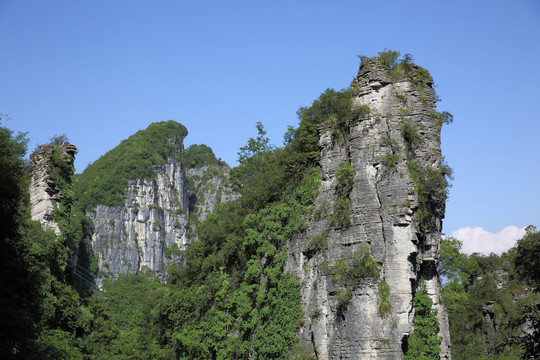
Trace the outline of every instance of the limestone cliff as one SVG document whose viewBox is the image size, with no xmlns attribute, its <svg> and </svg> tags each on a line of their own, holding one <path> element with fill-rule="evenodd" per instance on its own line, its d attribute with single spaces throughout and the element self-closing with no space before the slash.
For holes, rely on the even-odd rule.
<svg viewBox="0 0 540 360">
<path fill-rule="evenodd" d="M 229 173 L 229 167 L 222 165 L 205 165 L 198 167 L 193 167 L 188 169 L 186 175 L 188 180 L 190 197 L 189 206 L 190 213 L 194 214 L 191 225 L 196 225 L 198 222 L 203 221 L 212 213 L 215 207 L 221 203 L 235 200 L 239 197 L 238 193 L 232 191 L 228 183 Z M 194 240 L 196 236 L 196 232 L 192 232 L 189 239 Z"/>
<path fill-rule="evenodd" d="M 30 156 L 30 185 L 29 189 L 30 195 L 30 203 L 31 219 L 40 221 L 44 229 L 53 229 L 58 236 L 61 233 L 57 223 L 53 218 L 53 213 L 59 201 L 65 198 L 65 194 L 58 180 L 51 177 L 53 170 L 57 169 L 59 164 L 56 164 L 54 156 L 58 156 L 63 163 L 63 166 L 72 167 L 74 160 L 74 156 L 77 150 L 74 145 L 67 143 L 61 145 L 43 144 Z"/>
<path fill-rule="evenodd" d="M 97 283 L 100 287 L 104 278 L 115 279 L 120 275 L 152 271 L 163 281 L 166 276 L 166 269 L 169 264 L 179 262 L 187 243 L 195 239 L 194 229 L 199 221 L 204 220 L 217 204 L 234 199 L 234 195 L 226 184 L 229 168 L 226 164 L 216 159 L 211 149 L 203 145 L 193 145 L 184 152 L 183 138 L 188 132 L 182 125 L 172 121 L 153 124 L 133 135 L 88 168 L 78 180 L 78 191 L 80 204 L 86 205 L 86 213 L 93 223 L 92 246 L 93 252 L 98 259 L 98 269 Z M 120 184 L 119 177 L 125 178 L 125 185 Z M 139 167 L 138 171 L 130 170 Z M 115 185 L 114 191 L 109 190 Z"/>
<path fill-rule="evenodd" d="M 185 236 L 188 220 L 187 206 L 186 181 L 182 166 L 178 160 L 169 159 L 165 165 L 154 166 L 156 176 L 154 180 L 140 179 L 129 180 L 125 195 L 124 204 L 116 206 L 98 205 L 95 210 L 88 213 L 94 224 L 92 243 L 94 254 L 98 256 L 99 271 L 98 276 L 98 285 L 104 277 L 115 279 L 121 274 L 153 270 L 160 278 L 164 280 L 166 264 L 178 260 L 179 249 L 183 249 L 187 241 Z"/>
<path fill-rule="evenodd" d="M 412 300 L 422 278 L 426 280 L 428 292 L 438 310 L 442 341 L 441 358 L 450 358 L 448 325 L 446 311 L 440 301 L 440 286 L 435 266 L 437 258 L 446 193 L 444 188 L 429 194 L 427 202 L 420 188 L 418 172 L 430 174 L 434 172 L 444 179 L 441 168 L 440 133 L 441 117 L 435 111 L 435 98 L 431 77 L 422 69 L 410 64 L 409 76 L 396 74 L 373 59 L 364 61 L 351 85 L 355 107 L 366 109 L 361 116 L 350 122 L 348 133 L 336 134 L 328 123 L 320 127 L 321 170 L 322 184 L 306 234 L 292 242 L 286 269 L 302 281 L 302 304 L 306 317 L 299 333 L 302 344 L 320 359 L 401 359 L 406 348 L 408 335 L 413 331 L 412 321 L 414 314 Z M 379 266 L 378 277 L 359 277 L 348 289 L 337 276 L 339 266 L 355 267 L 355 256 L 367 248 Z M 350 220 L 338 222 L 331 216 L 337 213 L 339 198 L 337 172 L 343 164 L 351 164 L 354 172 L 352 187 L 347 200 L 350 204 L 347 214 Z M 384 296 L 379 289 L 382 280 L 389 285 L 390 310 L 381 311 L 379 306 Z M 329 244 L 314 251 L 311 240 L 323 236 Z"/>
</svg>

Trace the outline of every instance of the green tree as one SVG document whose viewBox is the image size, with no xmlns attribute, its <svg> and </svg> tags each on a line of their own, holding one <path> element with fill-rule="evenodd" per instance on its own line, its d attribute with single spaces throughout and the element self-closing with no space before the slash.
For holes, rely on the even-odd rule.
<svg viewBox="0 0 540 360">
<path fill-rule="evenodd" d="M 269 144 L 270 139 L 266 135 L 267 133 L 264 129 L 263 123 L 259 121 L 256 125 L 257 130 L 258 134 L 256 138 L 249 138 L 248 142 L 245 146 L 241 147 L 238 153 L 239 159 L 237 160 L 241 163 L 247 159 L 252 157 L 263 152 L 271 151 L 274 147 Z"/>
<path fill-rule="evenodd" d="M 525 229 L 526 233 L 524 237 L 517 242 L 516 251 L 516 256 L 514 261 L 514 265 L 520 279 L 535 287 L 535 292 L 539 293 L 540 287 L 540 232 L 536 231 L 536 227 L 530 225 Z M 540 352 L 540 302 L 529 303 L 524 304 L 523 324 L 531 324 L 532 330 L 527 333 L 524 338 L 524 345 L 525 351 L 524 358 L 529 359 L 536 358 Z"/>
<path fill-rule="evenodd" d="M 439 359 L 441 338 L 438 334 L 439 330 L 439 321 L 437 317 L 437 310 L 433 308 L 433 302 L 427 293 L 425 283 L 422 279 L 419 289 L 416 293 L 413 300 L 413 305 L 415 312 L 413 320 L 414 330 L 410 335 L 408 339 L 408 349 L 405 355 L 405 360 L 421 359 L 424 360 L 434 360 Z"/>
<path fill-rule="evenodd" d="M 76 293 L 65 282 L 68 250 L 62 238 L 57 238 L 53 231 L 44 231 L 39 222 L 30 220 L 27 167 L 25 157 L 27 140 L 24 134 L 14 135 L 12 131 L 4 127 L 0 127 L 0 297 L 0 318 L 3 325 L 0 329 L 0 357 L 4 359 L 28 359 L 77 358 L 76 337 L 87 329 L 88 319 Z"/>
<path fill-rule="evenodd" d="M 517 253 L 515 261 L 516 270 L 521 278 L 537 288 L 537 290 L 540 290 L 540 232 L 536 232 L 536 227 L 531 225 L 526 228 L 526 233 L 524 237 L 517 242 Z"/>
</svg>

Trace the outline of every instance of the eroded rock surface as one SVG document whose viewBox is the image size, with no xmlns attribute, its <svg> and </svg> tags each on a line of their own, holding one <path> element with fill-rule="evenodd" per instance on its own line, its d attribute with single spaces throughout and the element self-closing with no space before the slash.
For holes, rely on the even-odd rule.
<svg viewBox="0 0 540 360">
<path fill-rule="evenodd" d="M 165 280 L 167 265 L 180 262 L 180 251 L 184 249 L 189 242 L 195 240 L 194 228 L 197 222 L 205 219 L 214 209 L 217 204 L 238 198 L 224 183 L 228 175 L 228 166 L 219 166 L 190 168 L 187 173 L 181 161 L 169 159 L 166 164 L 154 167 L 156 176 L 154 180 L 136 179 L 129 181 L 123 206 L 112 206 L 98 205 L 95 210 L 88 214 L 94 224 L 92 243 L 94 253 L 99 257 L 98 285 L 101 286 L 103 278 L 117 279 L 120 274 L 134 274 L 150 270 L 155 272 L 161 280 Z"/>
<path fill-rule="evenodd" d="M 418 210 L 418 196 L 407 165 L 410 161 L 437 170 L 441 166 L 440 132 L 435 109 L 435 95 L 430 81 L 415 86 L 410 79 L 392 81 L 390 70 L 370 60 L 362 66 L 352 84 L 355 106 L 368 105 L 370 112 L 350 122 L 350 132 L 342 136 L 336 136 L 328 126 L 322 126 L 320 139 L 322 184 L 306 235 L 294 241 L 290 249 L 286 269 L 302 281 L 302 304 L 306 317 L 299 334 L 303 346 L 320 359 L 402 359 L 408 336 L 413 330 L 413 297 L 418 288 L 420 278 L 425 278 L 427 290 L 437 309 L 443 341 L 441 345 L 441 358 L 450 359 L 447 313 L 440 301 L 440 286 L 435 266 L 440 239 L 441 220 L 444 216 L 445 198 L 441 198 L 432 215 L 434 228 L 428 231 L 421 230 L 415 216 Z M 379 265 L 379 278 L 366 277 L 357 279 L 353 287 L 348 287 L 335 280 L 336 263 L 344 258 L 351 267 L 353 254 L 366 245 L 371 249 L 373 258 Z M 350 194 L 350 225 L 335 225 L 329 220 L 334 212 L 338 195 L 336 191 L 336 170 L 345 163 L 350 163 L 354 170 L 353 188 Z M 381 298 L 377 285 L 383 280 L 389 284 L 391 310 L 382 316 L 378 311 Z M 406 122 L 417 132 L 420 142 L 414 147 L 408 145 L 401 130 Z M 328 240 L 327 250 L 310 251 L 310 239 L 323 234 Z M 337 298 L 348 290 L 353 294 L 345 307 Z"/>
<path fill-rule="evenodd" d="M 94 222 L 94 230 L 92 238 L 92 245 L 94 253 L 99 257 L 99 264 L 98 285 L 105 276 L 114 280 L 121 274 L 131 273 L 135 274 L 143 271 L 152 270 L 163 280 L 165 276 L 166 265 L 173 261 L 177 261 L 179 254 L 178 250 L 184 248 L 187 242 L 185 235 L 188 221 L 186 181 L 182 166 L 179 161 L 169 159 L 166 164 L 153 167 L 156 175 L 154 180 L 138 179 L 129 181 L 123 206 L 112 206 L 98 205 L 94 211 L 87 214 Z"/>
<path fill-rule="evenodd" d="M 60 235 L 60 230 L 53 218 L 53 212 L 55 207 L 55 203 L 64 198 L 63 192 L 57 181 L 51 178 L 51 172 L 54 166 L 52 159 L 53 154 L 55 150 L 55 145 L 49 144 L 43 144 L 30 156 L 30 185 L 29 189 L 30 195 L 30 203 L 31 219 L 40 221 L 44 229 L 54 230 L 57 235 Z M 67 143 L 58 146 L 59 155 L 67 166 L 72 166 L 74 161 L 74 156 L 77 150 L 75 146 Z"/>
</svg>

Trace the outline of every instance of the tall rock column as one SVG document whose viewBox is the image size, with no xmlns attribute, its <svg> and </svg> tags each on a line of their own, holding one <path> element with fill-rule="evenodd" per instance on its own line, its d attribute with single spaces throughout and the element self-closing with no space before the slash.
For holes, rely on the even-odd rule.
<svg viewBox="0 0 540 360">
<path fill-rule="evenodd" d="M 69 143 L 64 143 L 61 145 L 43 144 L 30 156 L 30 185 L 29 189 L 30 195 L 30 203 L 31 219 L 40 221 L 44 229 L 53 229 L 58 236 L 61 231 L 53 218 L 53 213 L 58 202 L 63 199 L 65 196 L 58 180 L 51 177 L 52 171 L 60 165 L 66 167 L 71 167 L 74 161 L 74 157 L 77 150 L 75 146 Z M 54 160 L 60 161 L 64 164 L 56 164 Z M 60 157 L 56 160 L 54 156 Z"/>
<path fill-rule="evenodd" d="M 402 359 L 413 327 L 413 299 L 422 278 L 437 309 L 442 339 L 441 358 L 450 358 L 447 313 L 440 301 L 440 286 L 435 265 L 440 240 L 441 220 L 444 216 L 446 189 L 440 147 L 440 118 L 435 109 L 435 96 L 430 75 L 425 70 L 410 64 L 409 74 L 398 76 L 372 59 L 363 63 L 351 85 L 355 107 L 365 109 L 362 115 L 350 122 L 348 133 L 337 136 L 328 123 L 320 127 L 321 170 L 322 182 L 306 235 L 292 242 L 286 269 L 302 280 L 302 305 L 307 315 L 299 333 L 302 344 L 320 359 Z M 350 164 L 353 174 L 352 189 L 348 197 L 347 220 L 336 221 L 336 215 L 344 203 L 339 190 L 340 172 Z M 327 248 L 313 251 L 312 238 L 323 235 L 328 241 Z M 440 188 L 426 190 L 426 177 L 436 181 Z M 368 271 L 371 258 L 378 264 L 376 274 Z"/>
</svg>

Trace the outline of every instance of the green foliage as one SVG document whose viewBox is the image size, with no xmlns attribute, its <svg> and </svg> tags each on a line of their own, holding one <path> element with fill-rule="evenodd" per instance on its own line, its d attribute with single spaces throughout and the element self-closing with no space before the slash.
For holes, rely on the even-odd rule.
<svg viewBox="0 0 540 360">
<path fill-rule="evenodd" d="M 182 160 L 184 165 L 190 168 L 200 167 L 214 165 L 219 166 L 223 166 L 227 164 L 220 159 L 217 159 L 214 153 L 211 148 L 206 145 L 202 144 L 198 145 L 196 144 L 191 145 L 185 150 L 183 160 Z"/>
<path fill-rule="evenodd" d="M 369 278 L 376 279 L 379 277 L 379 266 L 374 260 L 371 253 L 371 249 L 369 245 L 360 245 L 352 254 L 351 259 L 351 263 L 352 267 L 347 274 L 347 277 L 350 279 L 365 278 Z"/>
<path fill-rule="evenodd" d="M 513 263 L 517 274 L 519 278 L 526 283 L 535 287 L 536 296 L 540 289 L 540 232 L 536 231 L 536 227 L 530 225 L 525 229 L 526 233 L 524 237 L 518 241 L 515 249 L 516 255 Z M 532 325 L 532 330 L 525 335 L 523 341 L 525 350 L 524 357 L 528 359 L 533 358 L 540 353 L 540 302 L 537 296 L 536 302 L 532 299 L 522 300 L 522 307 L 523 312 L 522 319 L 524 323 L 528 323 Z"/>
<path fill-rule="evenodd" d="M 450 281 L 454 281 L 458 284 L 465 286 L 469 285 L 470 281 L 470 274 L 473 274 L 478 265 L 474 259 L 466 254 L 460 252 L 463 244 L 462 241 L 452 237 L 446 237 L 441 239 L 440 248 L 440 254 L 438 264 L 438 273 L 443 279 L 443 283 Z"/>
<path fill-rule="evenodd" d="M 383 157 L 382 162 L 387 166 L 391 168 L 395 167 L 401 158 L 401 153 L 390 153 L 388 154 L 387 154 Z"/>
<path fill-rule="evenodd" d="M 333 269 L 332 278 L 335 283 L 340 283 L 344 282 L 348 267 L 348 263 L 346 259 L 340 259 L 333 265 Z"/>
<path fill-rule="evenodd" d="M 89 328 L 89 317 L 82 305 L 76 292 L 68 285 L 68 257 L 69 249 L 65 244 L 67 240 L 62 237 L 57 238 L 53 231 L 44 231 L 39 222 L 30 220 L 27 170 L 24 158 L 27 141 L 23 133 L 15 136 L 11 130 L 0 126 L 0 166 L 2 170 L 0 174 L 0 287 L 1 299 L 0 316 L 3 325 L 0 329 L 0 359 L 59 359 L 81 358 L 76 346 L 77 338 Z"/>
<path fill-rule="evenodd" d="M 348 197 L 353 187 L 354 173 L 354 169 L 350 163 L 343 163 L 336 171 L 336 177 L 337 181 L 336 190 L 340 198 L 341 197 Z"/>
<path fill-rule="evenodd" d="M 297 112 L 298 116 L 301 121 L 300 125 L 295 134 L 296 139 L 301 140 L 304 146 L 309 149 L 310 157 L 313 160 L 318 161 L 319 152 L 317 145 L 319 137 L 318 134 L 318 126 L 324 124 L 331 128 L 335 139 L 340 139 L 344 140 L 349 131 L 349 127 L 350 121 L 356 118 L 365 116 L 370 113 L 370 109 L 368 105 L 357 106 L 353 106 L 352 93 L 350 89 L 342 89 L 340 92 L 333 89 L 327 89 L 318 99 L 314 101 L 310 107 L 301 107 Z"/>
<path fill-rule="evenodd" d="M 102 359 L 106 358 L 121 359 L 167 359 L 174 358 L 173 352 L 165 346 L 161 346 L 157 341 L 154 324 L 154 311 L 155 303 L 163 296 L 164 286 L 158 279 L 147 278 L 144 274 L 120 276 L 116 281 L 104 280 L 103 290 L 95 293 L 93 297 L 88 300 L 88 307 L 93 317 L 92 326 L 92 331 L 82 339 L 81 344 L 85 358 L 92 359 Z"/>
<path fill-rule="evenodd" d="M 349 196 L 352 190 L 354 183 L 354 169 L 350 163 L 345 163 L 339 167 L 336 172 L 336 180 L 337 178 L 336 190 L 338 197 L 334 206 L 334 213 L 330 220 L 331 224 L 339 226 L 347 226 L 351 224 L 350 215 L 350 201 Z"/>
<path fill-rule="evenodd" d="M 312 236 L 309 243 L 308 250 L 317 252 L 315 251 L 326 250 L 328 247 L 328 240 L 325 234 L 323 233 L 321 234 Z"/>
<path fill-rule="evenodd" d="M 269 144 L 269 138 L 265 135 L 268 133 L 264 130 L 264 126 L 261 122 L 257 122 L 256 126 L 258 133 L 257 138 L 250 138 L 245 146 L 240 148 L 240 152 L 238 152 L 239 160 L 240 163 L 247 159 L 264 152 L 268 152 L 273 150 L 273 146 Z"/>
<path fill-rule="evenodd" d="M 331 216 L 330 221 L 331 224 L 337 226 L 348 226 L 351 224 L 350 215 L 350 200 L 347 198 L 340 198 L 336 200 L 334 207 L 334 214 Z"/>
<path fill-rule="evenodd" d="M 403 120 L 400 122 L 401 126 L 401 134 L 405 142 L 407 157 L 410 161 L 414 156 L 414 152 L 420 143 L 420 138 L 414 126 L 407 121 Z"/>
<path fill-rule="evenodd" d="M 382 65 L 387 67 L 391 69 L 395 67 L 400 56 L 400 52 L 398 51 L 390 50 L 385 48 L 383 51 L 378 52 L 378 56 L 376 60 L 379 65 Z"/>
<path fill-rule="evenodd" d="M 371 249 L 369 245 L 361 245 L 348 256 L 337 261 L 333 266 L 332 280 L 337 284 L 344 284 L 348 286 L 352 286 L 356 285 L 359 279 L 364 279 L 368 278 L 375 279 L 379 277 L 379 265 L 374 260 L 371 254 Z"/>
<path fill-rule="evenodd" d="M 436 228 L 435 218 L 443 218 L 444 204 L 447 194 L 447 189 L 448 183 L 445 176 L 452 171 L 447 167 L 443 167 L 436 169 L 429 167 L 423 167 L 419 164 L 411 161 L 407 163 L 409 173 L 414 184 L 418 200 L 418 209 L 415 216 L 423 231 L 430 231 Z"/>
<path fill-rule="evenodd" d="M 293 169 L 291 144 L 285 148 L 260 152 L 244 159 L 235 172 L 235 181 L 243 196 L 238 201 L 221 204 L 207 220 L 198 226 L 198 241 L 192 242 L 183 254 L 184 258 L 182 265 L 170 267 L 168 281 L 173 291 L 168 292 L 158 306 L 156 321 L 160 330 L 160 337 L 170 344 L 179 358 L 212 358 L 223 359 L 252 357 L 261 359 L 288 358 L 297 341 L 296 332 L 303 316 L 300 304 L 300 283 L 282 270 L 287 256 L 287 241 L 298 229 L 298 225 L 306 215 L 320 185 L 319 171 L 315 168 L 305 169 L 300 177 Z"/>
<path fill-rule="evenodd" d="M 381 66 L 383 66 L 389 69 L 391 74 L 390 78 L 392 82 L 397 82 L 406 79 L 412 82 L 413 86 L 420 91 L 420 96 L 424 99 L 423 90 L 423 86 L 431 86 L 433 83 L 433 79 L 427 70 L 414 64 L 412 56 L 408 54 L 401 55 L 399 51 L 391 50 L 385 48 L 383 51 L 379 52 L 377 57 L 371 58 L 364 56 L 359 56 L 361 60 L 361 64 L 365 66 L 369 63 L 370 60 Z"/>
<path fill-rule="evenodd" d="M 531 225 L 526 228 L 526 235 L 517 242 L 517 254 L 515 260 L 516 269 L 521 279 L 534 286 L 540 290 L 540 232 L 537 232 L 535 227 Z"/>
<path fill-rule="evenodd" d="M 379 294 L 380 298 L 378 309 L 378 314 L 382 317 L 386 316 L 390 311 L 391 309 L 391 304 L 389 300 L 390 290 L 389 284 L 388 284 L 384 279 L 379 282 L 378 289 Z"/>
<path fill-rule="evenodd" d="M 440 113 L 438 112 L 436 113 L 437 125 L 437 129 L 440 131 L 442 128 L 443 124 L 445 124 L 447 125 L 453 122 L 453 115 L 448 112 L 445 111 Z"/>
<path fill-rule="evenodd" d="M 174 257 L 178 257 L 181 256 L 181 252 L 176 243 L 172 243 L 170 247 L 168 246 L 164 246 L 164 255 L 167 259 L 171 259 L 174 255 Z"/>
<path fill-rule="evenodd" d="M 442 298 L 448 310 L 452 348 L 452 358 L 457 359 L 480 359 L 503 358 L 508 359 L 531 358 L 531 354 L 537 354 L 535 347 L 538 342 L 534 331 L 524 335 L 522 327 L 525 322 L 535 325 L 534 311 L 540 302 L 540 295 L 532 292 L 528 286 L 520 280 L 516 268 L 520 262 L 516 260 L 517 251 L 513 249 L 501 255 L 482 256 L 475 254 L 469 256 L 460 252 L 461 242 L 452 238 L 445 238 L 441 243 L 439 269 L 443 279 Z M 496 332 L 492 327 L 497 324 Z M 492 318 L 491 323 L 486 320 Z"/>
<path fill-rule="evenodd" d="M 338 307 L 344 308 L 348 306 L 352 298 L 352 288 L 348 288 L 344 291 L 338 291 L 335 295 L 336 298 L 338 302 Z"/>
<path fill-rule="evenodd" d="M 404 358 L 405 360 L 422 359 L 426 360 L 431 359 L 435 360 L 439 359 L 441 338 L 438 334 L 439 330 L 439 322 L 437 316 L 437 310 L 432 308 L 433 302 L 427 293 L 425 282 L 421 281 L 419 291 L 416 292 L 413 301 L 413 305 L 415 312 L 413 320 L 414 330 L 408 337 L 408 347 Z"/>
<path fill-rule="evenodd" d="M 97 204 L 112 205 L 121 205 L 123 200 L 123 191 L 127 186 L 128 180 L 138 178 L 153 179 L 155 175 L 153 166 L 165 163 L 168 158 L 175 158 L 180 160 L 182 155 L 178 144 L 187 134 L 186 127 L 172 120 L 153 123 L 146 129 L 140 131 L 121 142 L 118 146 L 101 157 L 76 178 L 74 189 L 78 203 L 78 207 L 85 211 L 93 209 Z"/>
<path fill-rule="evenodd" d="M 391 168 L 396 166 L 401 158 L 401 151 L 399 146 L 395 140 L 391 139 L 389 135 L 382 138 L 381 147 L 389 148 L 390 151 L 385 155 L 381 158 L 382 163 Z"/>
</svg>

